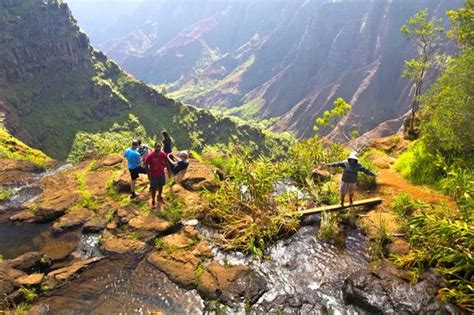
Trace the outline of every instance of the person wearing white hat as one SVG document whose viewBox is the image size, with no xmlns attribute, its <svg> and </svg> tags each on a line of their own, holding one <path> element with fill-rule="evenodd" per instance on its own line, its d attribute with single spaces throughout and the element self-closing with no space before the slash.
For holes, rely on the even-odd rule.
<svg viewBox="0 0 474 315">
<path fill-rule="evenodd" d="M 326 166 L 331 167 L 342 167 L 344 170 L 340 186 L 341 200 L 341 206 L 344 206 L 344 203 L 346 194 L 349 194 L 349 199 L 350 205 L 352 205 L 358 177 L 358 172 L 362 172 L 370 176 L 375 176 L 377 175 L 359 163 L 359 158 L 357 152 L 352 151 L 347 160 L 343 161 L 326 164 Z"/>
</svg>

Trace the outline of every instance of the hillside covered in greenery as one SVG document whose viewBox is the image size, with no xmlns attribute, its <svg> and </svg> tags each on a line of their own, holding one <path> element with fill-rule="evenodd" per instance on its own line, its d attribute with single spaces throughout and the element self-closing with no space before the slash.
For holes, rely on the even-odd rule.
<svg viewBox="0 0 474 315">
<path fill-rule="evenodd" d="M 138 118 L 150 135 L 157 134 L 165 128 L 172 134 L 178 147 L 200 147 L 204 144 L 227 143 L 232 140 L 254 145 L 255 149 L 264 151 L 276 143 L 280 144 L 287 141 L 254 127 L 240 126 L 228 119 L 217 119 L 207 111 L 200 111 L 169 99 L 123 71 L 103 54 L 92 48 L 86 35 L 79 29 L 67 5 L 59 1 L 26 0 L 22 1 L 3 1 L 0 5 L 0 76 L 0 110 L 5 113 L 5 125 L 13 134 L 29 144 L 56 158 L 65 158 L 78 131 L 95 132 L 107 130 L 116 122 L 123 123 L 131 113 Z"/>
</svg>

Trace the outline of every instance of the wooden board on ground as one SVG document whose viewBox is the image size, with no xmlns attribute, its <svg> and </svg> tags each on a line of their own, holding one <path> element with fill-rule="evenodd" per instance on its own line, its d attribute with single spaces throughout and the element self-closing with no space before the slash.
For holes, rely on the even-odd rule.
<svg viewBox="0 0 474 315">
<path fill-rule="evenodd" d="M 335 205 L 324 206 L 320 207 L 307 209 L 298 211 L 293 214 L 295 214 L 304 215 L 317 213 L 325 211 L 331 211 L 342 210 L 351 207 L 353 207 L 375 205 L 382 203 L 382 199 L 380 198 L 372 198 L 368 199 L 360 200 L 355 201 L 352 205 L 349 205 L 349 203 L 345 203 L 344 206 L 339 205 L 341 204 Z"/>
</svg>

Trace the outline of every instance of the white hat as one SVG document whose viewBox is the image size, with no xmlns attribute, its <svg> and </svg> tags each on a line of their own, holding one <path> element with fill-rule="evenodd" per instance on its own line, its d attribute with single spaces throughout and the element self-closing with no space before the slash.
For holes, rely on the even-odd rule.
<svg viewBox="0 0 474 315">
<path fill-rule="evenodd" d="M 359 160 L 358 153 L 354 151 L 352 151 L 349 156 L 348 159 L 350 159 Z"/>
<path fill-rule="evenodd" d="M 188 159 L 188 153 L 185 151 L 181 151 L 178 153 L 178 157 L 182 158 L 183 159 Z"/>
</svg>

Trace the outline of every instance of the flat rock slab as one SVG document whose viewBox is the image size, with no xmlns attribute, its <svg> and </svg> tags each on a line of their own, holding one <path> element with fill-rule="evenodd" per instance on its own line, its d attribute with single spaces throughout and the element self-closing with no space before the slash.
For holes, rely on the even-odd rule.
<svg viewBox="0 0 474 315">
<path fill-rule="evenodd" d="M 190 252 L 181 252 L 167 253 L 164 251 L 152 252 L 147 258 L 148 262 L 166 274 L 168 278 L 182 287 L 187 289 L 191 289 L 195 287 L 196 270 L 201 260 Z"/>
<path fill-rule="evenodd" d="M 128 225 L 132 228 L 136 230 L 147 231 L 158 233 L 164 232 L 173 226 L 167 221 L 159 218 L 153 215 L 139 214 L 139 215 L 129 220 Z"/>
<path fill-rule="evenodd" d="M 106 251 L 111 253 L 122 254 L 142 253 L 146 245 L 144 242 L 137 240 L 118 238 L 109 238 L 104 240 L 102 244 L 102 248 Z"/>
<path fill-rule="evenodd" d="M 9 159 L 7 160 L 0 160 L 0 185 L 9 185 L 21 183 L 30 181 L 37 174 L 45 170 L 43 168 L 27 160 L 17 159 Z"/>
<path fill-rule="evenodd" d="M 48 274 L 49 277 L 53 277 L 58 281 L 64 281 L 68 279 L 79 271 L 87 266 L 100 260 L 102 259 L 95 257 L 87 260 L 82 260 L 75 262 L 71 265 L 63 268 L 58 269 L 53 271 Z"/>
<path fill-rule="evenodd" d="M 94 212 L 88 209 L 80 208 L 73 208 L 58 219 L 58 221 L 53 224 L 53 231 L 57 233 L 69 228 L 77 226 L 82 225 L 94 215 Z"/>
<path fill-rule="evenodd" d="M 20 277 L 16 279 L 17 283 L 24 286 L 32 286 L 41 284 L 42 280 L 43 282 L 44 274 L 40 273 L 33 273 L 33 274 Z"/>
</svg>

